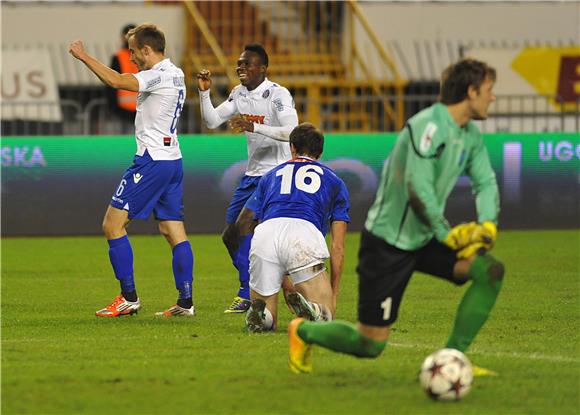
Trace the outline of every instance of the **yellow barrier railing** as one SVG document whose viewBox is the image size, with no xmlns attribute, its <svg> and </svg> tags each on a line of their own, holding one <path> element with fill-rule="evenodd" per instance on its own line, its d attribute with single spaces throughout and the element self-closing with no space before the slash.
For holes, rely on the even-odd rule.
<svg viewBox="0 0 580 415">
<path fill-rule="evenodd" d="M 231 83 L 235 82 L 236 78 L 234 72 L 218 42 L 216 38 L 207 25 L 206 21 L 193 1 L 184 1 L 184 5 L 189 14 L 189 15 L 199 29 L 214 55 L 218 60 L 221 67 Z M 202 66 L 202 63 L 196 55 L 194 51 L 186 47 L 185 53 L 186 59 L 190 59 L 197 66 Z M 187 30 L 191 30 L 191 25 L 186 25 Z M 186 42 L 187 45 L 190 42 Z"/>
<path fill-rule="evenodd" d="M 347 0 L 346 4 L 348 4 L 350 13 L 348 14 L 350 35 L 350 48 L 351 58 L 348 66 L 350 71 L 351 76 L 354 76 L 354 62 L 358 63 L 366 78 L 370 81 L 373 86 L 373 90 L 377 95 L 382 97 L 385 109 L 386 115 L 395 121 L 397 130 L 402 128 L 404 124 L 405 118 L 403 101 L 404 89 L 407 83 L 401 76 L 393 60 L 389 57 L 374 31 L 368 22 L 356 0 Z M 360 24 L 366 34 L 369 38 L 384 65 L 391 71 L 392 77 L 392 85 L 394 86 L 396 97 L 396 111 L 382 95 L 375 76 L 371 71 L 362 56 L 357 45 L 355 22 Z"/>
<path fill-rule="evenodd" d="M 291 89 L 297 102 L 309 102 L 302 113 L 309 121 L 317 123 L 336 118 L 336 125 L 363 130 L 373 128 L 374 118 L 379 118 L 382 125 L 389 125 L 393 129 L 401 128 L 405 119 L 403 101 L 403 94 L 406 83 L 400 76 L 395 64 L 382 46 L 355 0 L 343 1 L 207 1 L 199 2 L 185 1 L 186 17 L 186 39 L 183 65 L 188 81 L 192 82 L 194 73 L 203 67 L 213 72 L 215 83 L 223 88 L 232 87 L 238 82 L 235 72 L 235 64 L 245 45 L 251 43 L 261 43 L 270 55 L 268 77 Z M 362 32 L 369 40 L 364 43 L 371 46 L 391 75 L 386 79 L 376 75 L 365 61 L 355 39 L 355 29 L 362 28 Z M 333 87 L 341 93 L 340 103 L 318 109 L 314 108 L 312 103 L 317 102 L 324 106 Z M 364 106 L 360 99 L 363 95 L 377 97 L 369 107 L 372 113 L 364 115 Z M 350 35 L 350 45 L 344 50 L 344 33 L 346 29 Z M 364 81 L 355 80 L 355 67 L 364 77 Z M 326 113 L 330 107 L 337 113 L 332 115 Z M 368 127 L 359 125 L 366 120 Z"/>
</svg>

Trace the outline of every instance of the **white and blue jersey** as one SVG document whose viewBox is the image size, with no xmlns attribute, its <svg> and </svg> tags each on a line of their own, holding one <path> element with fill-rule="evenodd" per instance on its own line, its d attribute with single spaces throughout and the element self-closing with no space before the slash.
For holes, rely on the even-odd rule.
<svg viewBox="0 0 580 415">
<path fill-rule="evenodd" d="M 345 184 L 330 168 L 312 159 L 301 156 L 276 167 L 262 177 L 250 204 L 255 213 L 255 218 L 263 222 L 275 218 L 294 218 L 306 220 L 314 225 L 324 236 L 327 232 L 329 222 L 338 221 L 350 222 L 349 212 L 349 195 Z"/>
<path fill-rule="evenodd" d="M 183 220 L 183 180 L 182 158 L 177 135 L 177 126 L 185 98 L 186 92 L 183 72 L 168 59 L 164 59 L 148 70 L 142 71 L 134 75 L 139 83 L 139 92 L 137 100 L 137 111 L 135 122 L 137 149 L 133 165 L 126 170 L 109 204 L 116 208 L 128 211 L 128 219 L 147 219 L 153 211 L 157 220 Z"/>
<path fill-rule="evenodd" d="M 290 159 L 291 155 L 288 141 L 290 133 L 298 124 L 298 118 L 293 99 L 289 91 L 282 86 L 270 81 L 266 78 L 261 84 L 251 91 L 241 84 L 234 87 L 226 101 L 214 108 L 211 102 L 209 90 L 199 92 L 202 118 L 208 128 L 215 128 L 236 115 L 240 115 L 254 124 L 254 132 L 245 132 L 248 152 L 248 162 L 245 174 L 234 194 L 226 214 L 226 222 L 230 224 L 235 222 L 245 204 L 250 200 L 261 176 L 277 165 Z"/>
</svg>

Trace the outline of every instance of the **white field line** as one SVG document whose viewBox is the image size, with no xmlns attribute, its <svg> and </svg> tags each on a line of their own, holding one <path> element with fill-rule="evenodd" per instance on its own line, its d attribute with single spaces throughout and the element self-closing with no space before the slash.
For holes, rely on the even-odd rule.
<svg viewBox="0 0 580 415">
<path fill-rule="evenodd" d="M 576 363 L 580 363 L 580 358 L 558 355 L 549 355 L 538 353 L 497 352 L 482 350 L 475 348 L 469 350 L 468 355 L 478 355 L 505 358 L 512 358 L 553 362 Z M 430 352 L 437 350 L 442 347 L 440 345 L 416 344 L 388 342 L 388 347 L 425 350 L 425 351 Z M 60 343 L 64 341 L 60 340 L 50 340 L 34 338 L 28 339 L 2 339 L 2 344 L 5 345 L 13 343 L 38 343 L 42 342 L 49 343 Z M 95 339 L 81 338 L 75 338 L 74 342 L 85 341 L 92 341 Z"/>
<path fill-rule="evenodd" d="M 580 359 L 568 356 L 554 355 L 549 355 L 538 353 L 533 353 L 501 352 L 492 352 L 475 348 L 475 349 L 468 351 L 467 355 L 475 355 L 490 356 L 504 358 L 513 358 L 533 360 L 540 360 L 553 362 L 576 363 L 580 363 Z M 440 346 L 423 344 L 411 344 L 388 342 L 388 346 L 412 349 L 419 349 L 429 351 L 434 351 L 441 347 Z"/>
</svg>

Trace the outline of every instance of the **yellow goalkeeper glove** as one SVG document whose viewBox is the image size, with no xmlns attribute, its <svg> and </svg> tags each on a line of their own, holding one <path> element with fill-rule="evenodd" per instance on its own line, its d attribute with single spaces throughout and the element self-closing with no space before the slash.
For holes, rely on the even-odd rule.
<svg viewBox="0 0 580 415">
<path fill-rule="evenodd" d="M 472 234 L 472 242 L 481 242 L 486 244 L 490 246 L 489 250 L 494 246 L 497 236 L 497 227 L 492 221 L 486 221 L 476 227 Z"/>
<path fill-rule="evenodd" d="M 457 225 L 450 230 L 446 237 L 443 241 L 443 243 L 453 250 L 458 250 L 463 248 L 473 242 L 472 238 L 472 234 L 476 229 L 479 225 L 475 222 L 470 222 Z"/>
<path fill-rule="evenodd" d="M 497 227 L 492 221 L 487 221 L 482 224 L 477 224 L 476 227 L 471 234 L 471 243 L 461 249 L 457 253 L 457 257 L 461 259 L 465 258 L 469 258 L 476 254 L 482 254 L 493 249 L 497 235 Z"/>
<path fill-rule="evenodd" d="M 461 249 L 457 253 L 457 258 L 462 259 L 467 259 L 477 254 L 483 254 L 490 249 L 488 245 L 484 243 L 480 242 L 476 242 L 469 245 Z"/>
</svg>

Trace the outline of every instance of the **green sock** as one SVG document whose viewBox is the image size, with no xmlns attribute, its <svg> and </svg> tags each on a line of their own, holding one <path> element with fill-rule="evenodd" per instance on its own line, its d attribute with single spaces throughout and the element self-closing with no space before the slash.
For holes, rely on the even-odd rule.
<svg viewBox="0 0 580 415">
<path fill-rule="evenodd" d="M 374 358 L 380 355 L 386 346 L 386 342 L 375 341 L 361 334 L 353 324 L 345 321 L 337 320 L 329 322 L 314 322 L 304 321 L 298 328 L 298 334 L 306 343 L 319 345 L 331 350 L 359 357 L 365 357 Z"/>
<path fill-rule="evenodd" d="M 494 304 L 501 288 L 503 278 L 504 270 L 503 264 L 495 259 L 490 255 L 477 256 L 468 271 L 472 281 L 471 285 L 465 293 L 459 305 L 456 315 L 454 326 L 451 334 L 448 340 L 446 347 L 459 350 L 463 352 L 468 348 L 487 319 Z"/>
</svg>

